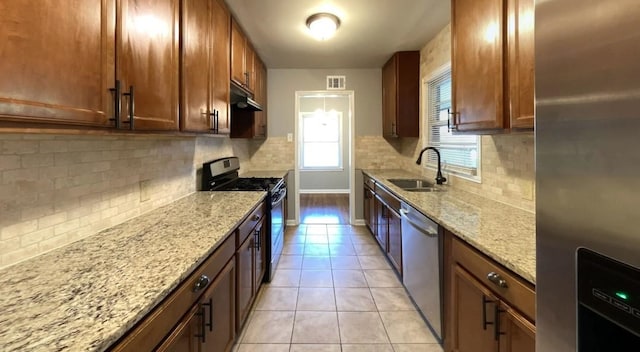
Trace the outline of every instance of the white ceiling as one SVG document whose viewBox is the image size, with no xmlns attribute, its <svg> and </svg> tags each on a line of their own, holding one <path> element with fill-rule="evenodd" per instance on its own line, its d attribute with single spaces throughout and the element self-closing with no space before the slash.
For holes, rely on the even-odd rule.
<svg viewBox="0 0 640 352">
<path fill-rule="evenodd" d="M 226 0 L 230 9 L 253 43 L 256 50 L 268 68 L 380 68 L 394 52 L 404 50 L 419 50 L 449 22 L 450 14 L 450 0 Z M 333 38 L 323 42 L 316 40 L 307 33 L 305 22 L 307 17 L 318 12 L 330 12 L 335 14 L 341 19 L 341 25 Z"/>
</svg>

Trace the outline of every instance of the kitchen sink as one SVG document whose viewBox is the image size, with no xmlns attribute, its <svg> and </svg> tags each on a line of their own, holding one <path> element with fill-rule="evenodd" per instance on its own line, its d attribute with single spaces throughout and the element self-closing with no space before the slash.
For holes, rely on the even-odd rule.
<svg viewBox="0 0 640 352">
<path fill-rule="evenodd" d="M 431 182 L 427 180 L 421 179 L 388 179 L 388 181 L 400 188 L 406 191 L 413 192 L 441 192 L 445 189 L 436 186 Z"/>
</svg>

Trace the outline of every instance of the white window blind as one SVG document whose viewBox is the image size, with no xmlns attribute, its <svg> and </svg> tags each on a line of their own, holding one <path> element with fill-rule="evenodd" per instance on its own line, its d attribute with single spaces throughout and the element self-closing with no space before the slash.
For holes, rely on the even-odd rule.
<svg viewBox="0 0 640 352">
<path fill-rule="evenodd" d="M 454 135 L 448 130 L 449 109 L 451 109 L 451 71 L 448 70 L 427 83 L 428 130 L 429 134 L 428 139 L 428 146 L 436 147 L 440 152 L 442 158 L 441 163 L 446 166 L 448 171 L 473 177 L 478 176 L 478 141 L 479 139 L 477 135 Z M 427 165 L 437 168 L 437 159 L 435 153 L 428 152 Z"/>
<path fill-rule="evenodd" d="M 311 113 L 302 113 L 302 169 L 338 169 L 342 167 L 342 160 L 341 119 L 342 117 L 341 112 L 332 111 L 328 112 L 322 111 L 318 111 Z"/>
</svg>

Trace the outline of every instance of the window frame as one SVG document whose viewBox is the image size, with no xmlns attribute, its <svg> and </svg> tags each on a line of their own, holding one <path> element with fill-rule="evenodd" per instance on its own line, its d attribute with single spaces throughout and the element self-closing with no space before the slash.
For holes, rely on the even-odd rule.
<svg viewBox="0 0 640 352">
<path fill-rule="evenodd" d="M 343 152 L 344 152 L 343 123 L 343 112 L 339 111 L 333 111 L 336 113 L 338 120 L 338 142 L 319 142 L 324 143 L 338 144 L 338 166 L 325 166 L 313 167 L 305 166 L 305 157 L 304 120 L 304 115 L 313 115 L 318 113 L 318 111 L 300 111 L 298 118 L 299 118 L 300 134 L 299 152 L 300 164 L 299 169 L 301 172 L 308 171 L 324 171 L 328 172 L 333 171 L 343 171 L 344 167 Z M 327 114 L 331 111 L 324 111 L 323 109 L 322 113 Z M 318 142 L 307 142 L 310 143 L 320 143 Z"/>
<path fill-rule="evenodd" d="M 451 64 L 448 63 L 433 71 L 432 73 L 422 80 L 423 94 L 422 104 L 423 106 L 423 116 L 422 121 L 425 134 L 425 138 L 423 138 L 423 148 L 431 146 L 440 149 L 444 147 L 438 145 L 431 144 L 432 134 L 432 127 L 430 115 L 431 109 L 430 103 L 432 94 L 434 94 L 432 87 L 433 82 L 440 79 L 447 73 L 452 80 Z M 450 164 L 443 164 L 443 173 L 445 169 L 448 174 L 474 182 L 481 183 L 481 167 L 482 163 L 481 152 L 482 148 L 481 143 L 482 139 L 480 135 L 475 135 L 476 139 L 476 145 L 477 159 L 475 173 L 470 172 L 471 168 Z M 437 171 L 437 165 L 435 153 L 430 153 L 424 156 L 425 160 L 424 167 L 431 170 Z M 448 125 L 444 122 L 436 125 L 434 125 L 439 127 Z M 453 100 L 453 91 L 451 94 Z"/>
</svg>

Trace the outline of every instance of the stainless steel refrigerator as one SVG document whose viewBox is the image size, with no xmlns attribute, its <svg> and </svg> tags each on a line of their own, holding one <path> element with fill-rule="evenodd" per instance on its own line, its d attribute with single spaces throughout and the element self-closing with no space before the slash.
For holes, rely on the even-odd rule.
<svg viewBox="0 0 640 352">
<path fill-rule="evenodd" d="M 640 351 L 640 225 L 640 0 L 536 0 L 535 12 L 536 108 L 536 171 L 537 283 L 536 352 Z"/>
</svg>

